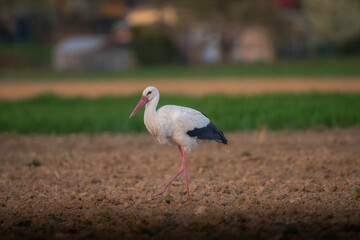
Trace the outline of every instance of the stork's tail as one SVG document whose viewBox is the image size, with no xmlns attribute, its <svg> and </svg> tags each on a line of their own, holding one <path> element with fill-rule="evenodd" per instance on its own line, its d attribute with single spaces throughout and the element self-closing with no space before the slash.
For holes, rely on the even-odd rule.
<svg viewBox="0 0 360 240">
<path fill-rule="evenodd" d="M 227 145 L 227 140 L 224 135 L 222 131 L 221 130 L 217 128 L 218 132 L 219 135 L 221 139 L 221 143 L 223 143 L 223 144 Z"/>
</svg>

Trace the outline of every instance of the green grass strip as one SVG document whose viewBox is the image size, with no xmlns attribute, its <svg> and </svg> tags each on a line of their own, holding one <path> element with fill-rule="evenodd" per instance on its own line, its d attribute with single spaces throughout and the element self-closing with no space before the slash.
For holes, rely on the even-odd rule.
<svg viewBox="0 0 360 240">
<path fill-rule="evenodd" d="M 360 76 L 360 58 L 339 58 L 335 59 L 319 59 L 282 61 L 271 64 L 262 63 L 252 64 L 240 64 L 216 65 L 197 67 L 189 67 L 180 65 L 164 66 L 140 67 L 131 70 L 115 72 L 98 71 L 78 72 L 56 72 L 50 69 L 44 70 L 25 69 L 5 70 L 0 71 L 0 81 L 13 82 L 17 81 L 26 82 L 53 81 L 92 81 L 113 80 L 118 81 L 125 80 L 168 79 L 175 79 L 174 80 L 186 78 L 199 79 L 240 78 L 253 77 L 285 77 L 302 77 L 349 77 Z"/>
<path fill-rule="evenodd" d="M 217 96 L 195 97 L 173 96 L 162 96 L 159 105 L 172 104 L 195 108 L 206 114 L 220 128 L 225 131 L 233 131 L 259 129 L 266 124 L 271 130 L 286 129 L 304 129 L 319 126 L 323 126 L 331 128 L 341 128 L 360 125 L 360 94 L 316 93 L 309 93 L 305 94 L 274 94 L 250 96 Z M 45 95 L 39 97 L 16 101 L 0 100 L 0 132 L 55 134 L 115 132 L 127 133 L 145 131 L 143 120 L 143 109 L 134 118 L 128 119 L 140 96 L 139 95 L 127 97 L 103 97 L 94 99 L 78 97 L 74 98 L 65 98 L 52 95 Z"/>
</svg>

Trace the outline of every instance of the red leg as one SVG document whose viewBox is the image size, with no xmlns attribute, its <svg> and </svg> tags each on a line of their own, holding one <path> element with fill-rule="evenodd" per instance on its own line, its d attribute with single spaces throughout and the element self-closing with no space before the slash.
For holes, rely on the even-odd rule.
<svg viewBox="0 0 360 240">
<path fill-rule="evenodd" d="M 152 197 L 163 194 L 169 185 L 176 179 L 178 175 L 182 173 L 184 169 L 184 162 L 183 160 L 182 165 L 178 171 L 170 180 L 159 192 L 151 196 L 154 196 Z M 180 146 L 178 146 L 182 159 L 183 159 L 183 154 L 182 150 Z"/>
<path fill-rule="evenodd" d="M 179 152 L 180 150 L 181 157 L 183 157 L 183 152 L 181 146 L 178 146 Z"/>
<path fill-rule="evenodd" d="M 187 161 L 186 163 L 186 154 L 185 149 L 182 157 L 184 170 L 184 171 L 186 183 L 187 193 L 188 201 L 192 201 L 191 200 L 189 189 L 187 174 L 186 165 Z"/>
</svg>

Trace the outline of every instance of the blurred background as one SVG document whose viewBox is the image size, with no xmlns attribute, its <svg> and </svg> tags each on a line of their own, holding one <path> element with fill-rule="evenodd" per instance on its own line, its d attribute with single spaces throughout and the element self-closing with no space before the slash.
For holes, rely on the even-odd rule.
<svg viewBox="0 0 360 240">
<path fill-rule="evenodd" d="M 186 106 L 198 109 L 205 113 L 224 131 L 234 131 L 260 129 L 303 129 L 321 126 L 332 128 L 360 125 L 360 0 L 354 0 L 140 0 L 0 0 L 0 132 L 36 133 L 113 132 L 135 132 L 146 131 L 141 115 L 129 120 L 129 116 L 137 102 L 142 91 L 149 85 L 157 86 L 162 94 L 160 105 L 173 104 Z"/>
<path fill-rule="evenodd" d="M 192 66 L 261 63 L 271 63 L 287 60 L 305 60 L 311 58 L 339 58 L 360 56 L 360 0 L 271 0 L 267 1 L 257 0 L 128 0 L 93 0 L 89 1 L 73 0 L 1 0 L 0 5 L 0 71 L 7 71 L 23 69 L 57 71 L 61 72 L 98 70 L 103 71 L 124 71 L 146 66 L 177 65 Z"/>
</svg>

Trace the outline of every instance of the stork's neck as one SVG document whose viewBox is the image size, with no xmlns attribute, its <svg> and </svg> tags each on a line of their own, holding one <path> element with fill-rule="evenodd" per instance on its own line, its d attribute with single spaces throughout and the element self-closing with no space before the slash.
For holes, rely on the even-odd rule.
<svg viewBox="0 0 360 240">
<path fill-rule="evenodd" d="M 157 96 L 154 98 L 145 105 L 145 115 L 149 114 L 151 115 L 156 114 L 156 108 L 159 101 L 159 96 Z"/>
</svg>

